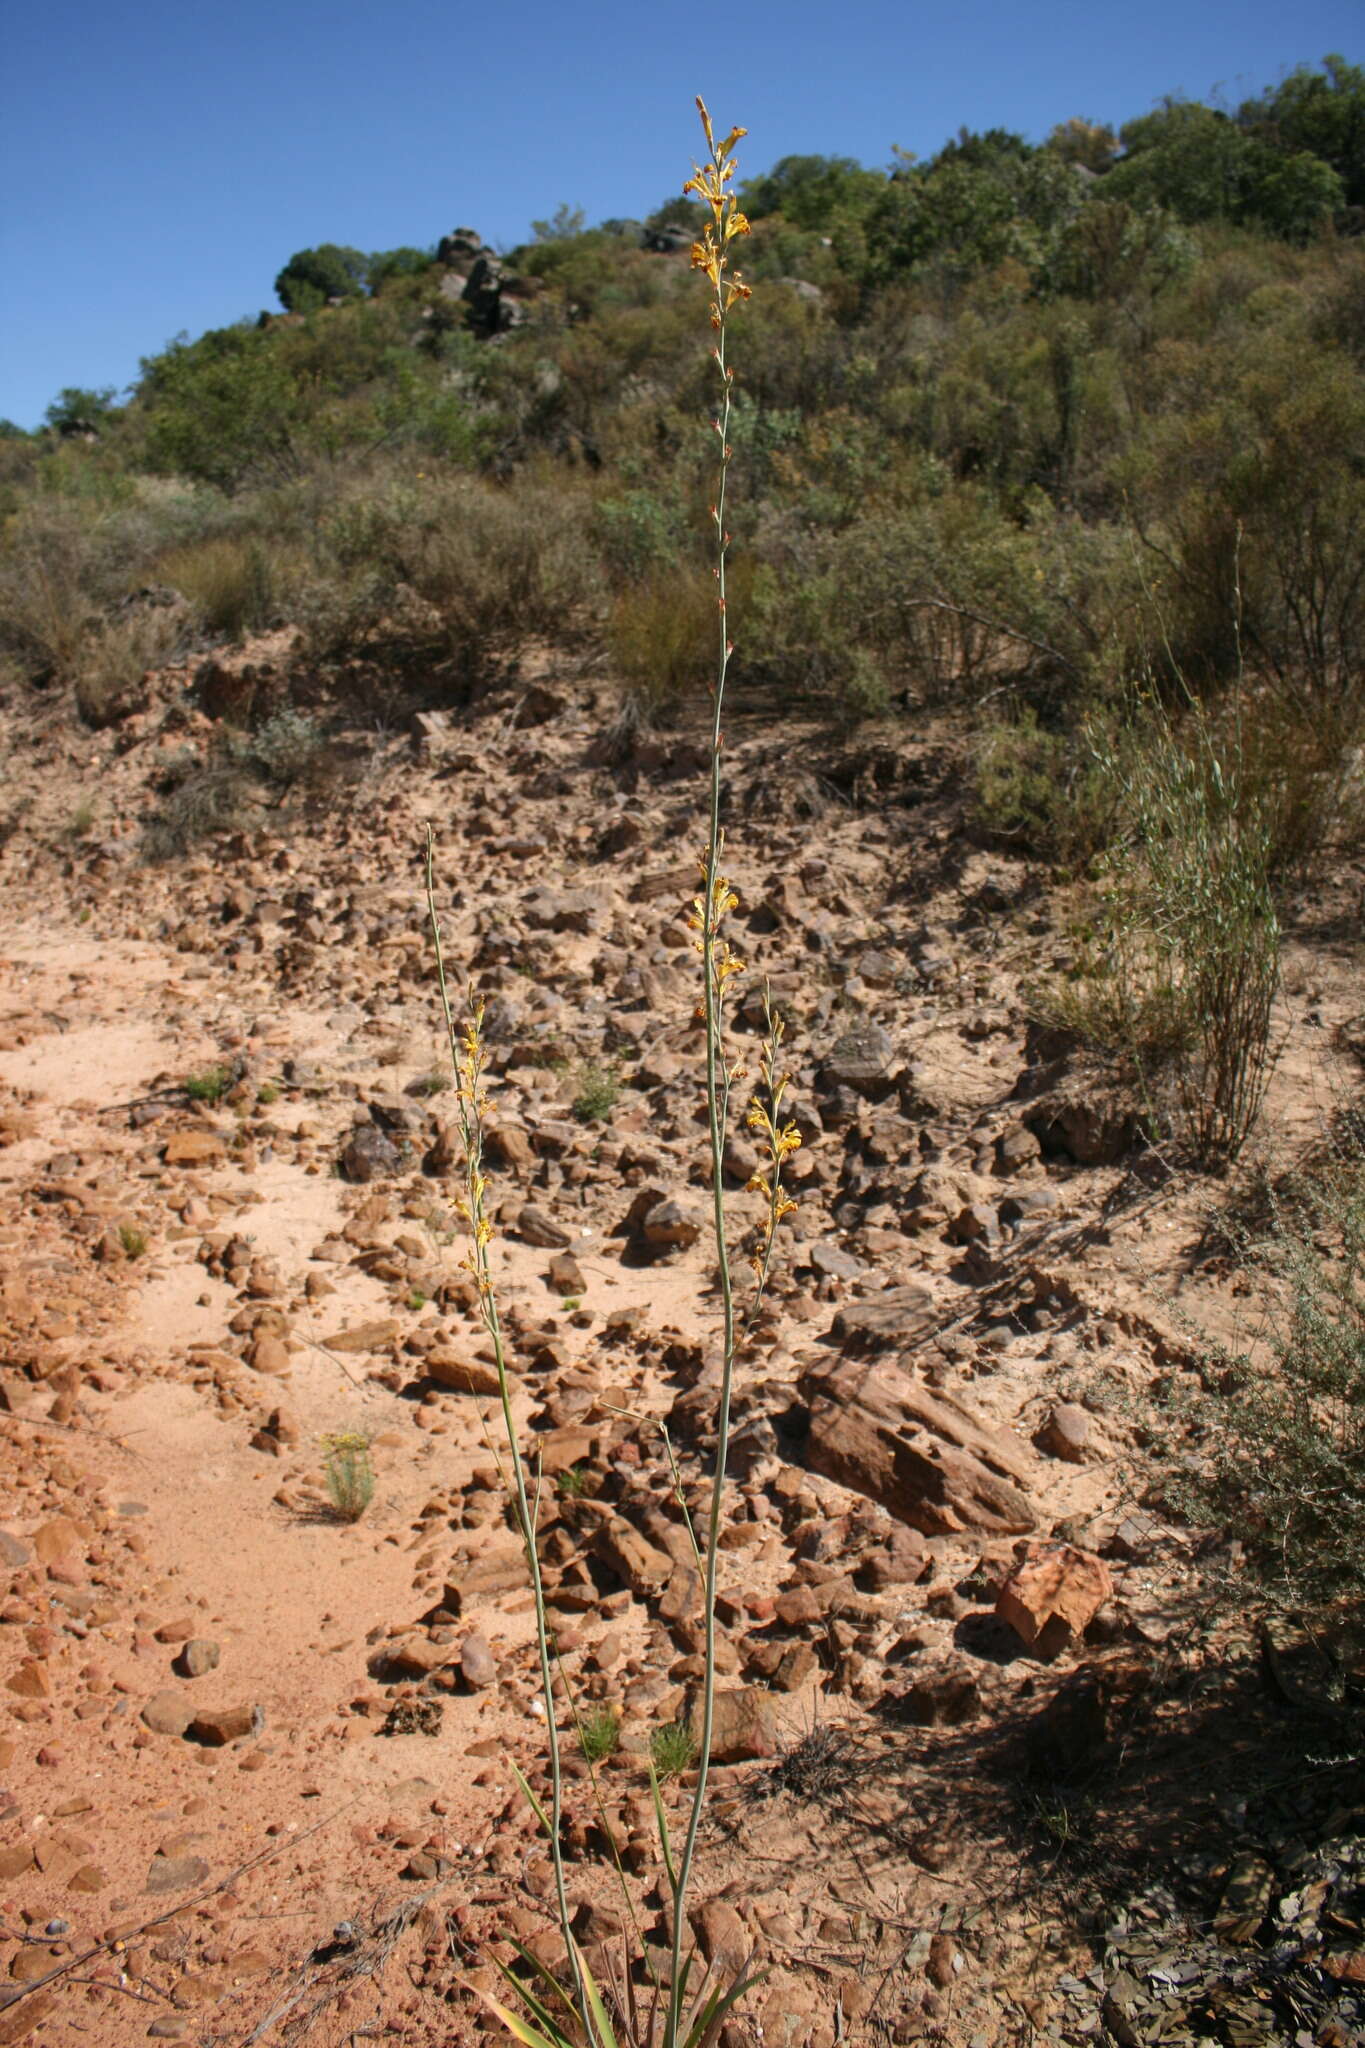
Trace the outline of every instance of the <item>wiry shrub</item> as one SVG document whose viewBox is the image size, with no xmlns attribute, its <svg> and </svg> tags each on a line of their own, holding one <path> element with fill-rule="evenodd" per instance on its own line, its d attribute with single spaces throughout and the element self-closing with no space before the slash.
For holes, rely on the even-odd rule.
<svg viewBox="0 0 1365 2048">
<path fill-rule="evenodd" d="M 203 838 L 238 828 L 246 821 L 253 793 L 252 779 L 226 749 L 216 749 L 206 758 L 190 752 L 167 764 L 161 783 L 161 801 L 143 829 L 143 845 L 148 858 L 162 862 L 183 854 Z"/>
<path fill-rule="evenodd" d="M 1107 846 L 1115 824 L 1111 785 L 1082 728 L 1048 729 L 1030 708 L 1023 707 L 1018 716 L 985 726 L 976 739 L 974 765 L 976 822 L 986 833 L 1069 871 L 1081 871 Z"/>
<path fill-rule="evenodd" d="M 1355 453 L 1365 432 L 1365 378 L 1344 350 L 1314 345 L 1306 330 L 1307 307 L 1302 294 L 1269 285 L 1253 296 L 1244 313 L 1250 333 L 1166 345 L 1149 374 L 1169 397 L 1143 431 L 1124 466 L 1151 561 L 1164 591 L 1167 639 L 1174 665 L 1201 684 L 1236 672 L 1243 649 L 1277 680 L 1282 692 L 1318 713 L 1345 706 L 1355 695 L 1365 643 L 1365 485 Z"/>
<path fill-rule="evenodd" d="M 521 481 L 513 491 L 455 476 L 418 485 L 395 485 L 377 495 L 361 492 L 336 510 L 325 531 L 323 576 L 302 605 L 304 629 L 316 652 L 333 656 L 351 654 L 384 640 L 441 651 L 463 684 L 504 665 L 529 638 L 569 644 L 584 631 L 596 596 L 596 564 L 584 537 L 583 509 L 573 494 L 552 484 Z"/>
<path fill-rule="evenodd" d="M 101 598 L 92 575 L 93 540 L 90 520 L 76 506 L 38 502 L 27 507 L 17 518 L 0 553 L 0 643 L 33 682 L 43 685 L 74 676 L 89 627 L 98 616 Z"/>
<path fill-rule="evenodd" d="M 1103 864 L 1097 915 L 1073 980 L 1039 992 L 1043 1013 L 1129 1063 L 1154 1108 L 1173 1104 L 1180 1134 L 1204 1164 L 1235 1157 L 1256 1119 L 1273 1064 L 1270 1017 L 1279 979 L 1279 926 L 1270 881 L 1272 837 L 1264 809 L 1244 780 L 1235 742 L 1223 750 L 1206 711 L 1195 705 L 1179 729 L 1161 707 L 1152 704 L 1139 724 L 1116 736 L 1096 734 L 1095 758 L 1110 791 L 1121 829 Z"/>
<path fill-rule="evenodd" d="M 1310 708 L 1272 685 L 1250 694 L 1244 704 L 1240 690 L 1208 708 L 1211 720 L 1232 731 L 1240 763 L 1239 782 L 1247 800 L 1254 800 L 1266 825 L 1269 869 L 1277 883 L 1305 878 L 1340 857 L 1342 850 L 1358 845 L 1365 830 L 1365 788 L 1360 749 L 1365 733 L 1365 704 L 1349 701 Z"/>
<path fill-rule="evenodd" d="M 167 551 L 156 564 L 159 579 L 181 591 L 210 635 L 236 640 L 250 632 L 262 630 L 278 615 L 301 576 L 302 566 L 297 555 L 267 544 L 259 535 L 221 535 Z"/>
<path fill-rule="evenodd" d="M 708 573 L 700 570 L 675 572 L 667 578 L 652 576 L 620 594 L 613 603 L 607 619 L 606 640 L 615 672 L 621 678 L 644 724 L 668 720 L 683 703 L 694 700 L 698 673 L 698 651 L 715 625 L 714 583 Z"/>
<path fill-rule="evenodd" d="M 1189 1511 L 1241 1541 L 1262 1589 L 1274 1603 L 1319 1614 L 1338 1601 L 1356 1610 L 1365 1598 L 1365 1168 L 1359 1158 L 1341 1156 L 1311 1184 L 1301 1182 L 1274 1202 L 1269 1227 L 1256 1237 L 1243 1236 L 1240 1248 L 1269 1284 L 1257 1349 L 1234 1356 L 1219 1353 L 1206 1366 L 1206 1393 L 1196 1400 L 1193 1415 L 1205 1450 L 1201 1467 L 1180 1489 Z"/>
<path fill-rule="evenodd" d="M 174 603 L 132 601 L 116 616 L 103 620 L 86 633 L 75 657 L 75 696 L 80 715 L 87 724 L 104 727 L 142 707 L 146 697 L 145 680 L 147 673 L 173 660 L 186 641 L 185 609 Z"/>
<path fill-rule="evenodd" d="M 1030 501 L 1023 518 L 1011 517 L 982 489 L 964 486 L 928 491 L 907 508 L 873 511 L 831 534 L 788 520 L 769 520 L 755 542 L 763 563 L 756 578 L 755 627 L 744 655 L 763 674 L 815 694 L 865 691 L 874 671 L 885 697 L 906 689 L 922 700 L 938 701 L 1007 687 L 1030 701 L 1053 706 L 1076 698 L 1141 642 L 1132 569 L 1114 535 L 1093 533 L 1057 515 L 1042 497 Z"/>
<path fill-rule="evenodd" d="M 177 857 L 199 840 L 222 831 L 241 829 L 259 810 L 269 792 L 277 804 L 284 795 L 301 790 L 312 796 L 329 785 L 340 769 L 335 751 L 317 723 L 290 706 L 268 718 L 253 735 L 216 730 L 206 754 L 188 748 L 166 765 L 161 784 L 161 803 L 144 830 L 144 849 L 153 861 Z"/>
<path fill-rule="evenodd" d="M 438 612 L 452 651 L 466 668 L 476 669 L 529 638 L 569 641 L 584 624 L 584 607 L 594 593 L 593 563 L 584 539 L 581 507 L 555 486 L 523 483 L 511 491 L 469 484 L 424 516 L 400 548 L 398 566 L 403 580 Z"/>
</svg>

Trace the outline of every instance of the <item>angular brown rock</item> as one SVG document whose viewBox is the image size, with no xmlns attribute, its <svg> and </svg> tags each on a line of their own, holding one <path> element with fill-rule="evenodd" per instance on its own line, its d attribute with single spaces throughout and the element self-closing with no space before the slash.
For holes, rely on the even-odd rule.
<svg viewBox="0 0 1365 2048">
<path fill-rule="evenodd" d="M 935 1296 L 926 1288 L 912 1283 L 888 1289 L 871 1300 L 847 1303 L 836 1313 L 830 1334 L 848 1350 L 884 1351 L 890 1349 L 902 1351 L 916 1338 L 937 1324 L 939 1311 Z"/>
<path fill-rule="evenodd" d="M 444 1347 L 437 1347 L 424 1356 L 423 1365 L 428 1376 L 439 1385 L 450 1390 L 495 1398 L 501 1390 L 495 1365 L 475 1358 L 466 1357 Z"/>
<path fill-rule="evenodd" d="M 775 1754 L 779 1746 L 780 1732 L 771 1695 L 757 1686 L 717 1692 L 715 1699 L 710 1760 L 718 1763 L 763 1758 Z M 695 1742 L 700 1742 L 702 1730 L 702 1702 L 699 1695 L 689 1703 L 687 1723 Z"/>
<path fill-rule="evenodd" d="M 954 1395 L 930 1393 L 905 1369 L 889 1361 L 867 1364 L 847 1359 L 808 1371 L 799 1384 L 812 1413 L 806 1455 L 809 1468 L 883 1504 L 898 1519 L 928 1535 L 974 1530 L 995 1534 L 1015 1534 L 1030 1531 L 1037 1521 L 1025 1490 L 1036 1471 L 1030 1451 L 1010 1433 L 978 1420 Z"/>
<path fill-rule="evenodd" d="M 197 1166 L 211 1164 L 224 1157 L 226 1149 L 223 1139 L 213 1132 L 205 1130 L 190 1130 L 173 1134 L 166 1144 L 162 1157 L 166 1165 Z"/>
<path fill-rule="evenodd" d="M 265 1723 L 264 1710 L 258 1705 L 245 1704 L 226 1708 L 203 1710 L 195 1714 L 186 1732 L 191 1739 L 207 1746 L 223 1746 L 248 1736 L 261 1734 Z"/>
<path fill-rule="evenodd" d="M 637 1596 L 648 1597 L 667 1584 L 673 1573 L 673 1560 L 643 1537 L 623 1516 L 613 1516 L 599 1527 L 593 1542 L 593 1551 Z"/>
<path fill-rule="evenodd" d="M 1060 1402 L 1053 1405 L 1036 1439 L 1040 1447 L 1066 1462 L 1081 1463 L 1085 1460 L 1093 1435 L 1090 1419 L 1085 1409 L 1074 1403 Z"/>
<path fill-rule="evenodd" d="M 1113 1593 L 1113 1582 L 1102 1559 L 1069 1545 L 1036 1543 L 1028 1545 L 1023 1558 L 1001 1588 L 996 1603 L 996 1614 L 1016 1631 L 1025 1644 L 1047 1657 L 1054 1654 L 1080 1635 Z"/>
</svg>

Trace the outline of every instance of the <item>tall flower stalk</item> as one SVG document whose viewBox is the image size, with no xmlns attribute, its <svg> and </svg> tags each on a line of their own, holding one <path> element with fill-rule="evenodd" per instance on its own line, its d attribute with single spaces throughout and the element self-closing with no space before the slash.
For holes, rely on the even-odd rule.
<svg viewBox="0 0 1365 2048">
<path fill-rule="evenodd" d="M 727 558 L 730 544 L 726 508 L 731 450 L 729 439 L 734 373 L 727 360 L 728 324 L 734 308 L 751 294 L 732 261 L 732 245 L 750 231 L 732 188 L 737 167 L 733 150 L 747 131 L 737 126 L 719 143 L 704 101 L 696 100 L 708 154 L 683 187 L 710 211 L 691 253 L 692 267 L 704 273 L 711 287 L 710 316 L 719 398 L 712 424 L 719 443 L 716 494 L 710 513 L 714 529 L 714 572 L 717 584 L 717 636 L 712 698 L 708 837 L 701 863 L 702 892 L 694 901 L 691 922 L 702 964 L 707 1106 L 711 1161 L 714 1230 L 722 1306 L 722 1367 L 714 1469 L 704 1539 L 704 1682 L 696 1783 L 683 1844 L 672 1877 L 672 1945 L 667 2042 L 678 2041 L 685 1985 L 683 1962 L 687 1897 L 707 1790 L 715 1709 L 717 1572 L 738 1330 L 734 1284 L 724 1210 L 724 1152 L 731 1086 L 741 1077 L 738 1066 L 727 1063 L 724 1045 L 725 1006 L 730 984 L 743 968 L 723 932 L 738 899 L 723 871 L 724 837 L 721 822 L 723 715 L 726 683 L 733 647 L 727 613 Z"/>
<path fill-rule="evenodd" d="M 724 1158 L 731 1094 L 744 1072 L 725 1050 L 725 1011 L 733 982 L 744 970 L 724 931 L 739 901 L 724 871 L 721 767 L 725 689 L 732 648 L 727 617 L 726 574 L 730 538 L 726 525 L 733 376 L 726 354 L 729 315 L 751 293 L 731 260 L 732 244 L 750 230 L 734 196 L 735 147 L 746 131 L 737 127 L 717 143 L 705 104 L 697 99 L 708 156 L 684 187 L 709 209 L 691 263 L 708 277 L 718 400 L 712 424 L 718 440 L 716 499 L 709 511 L 714 529 L 717 629 L 712 699 L 708 830 L 691 922 L 703 972 L 699 1017 L 703 1023 L 715 1242 L 722 1306 L 722 1371 L 709 1509 L 699 1533 L 689 1515 L 666 1431 L 665 1448 L 704 1586 L 705 1665 L 696 1780 L 681 1851 L 675 1860 L 658 1776 L 651 1770 L 661 1852 L 673 1904 L 670 1979 L 642 2020 L 627 1978 L 622 2016 L 637 2048 L 702 2048 L 757 1978 L 745 1974 L 688 1999 L 692 1957 L 685 1957 L 686 1906 L 706 1797 L 715 1714 L 717 1573 L 736 1357 L 742 1337 L 725 1217 Z M 550 1751 L 551 1798 L 548 1813 L 518 1770 L 518 1781 L 548 1837 L 558 1914 L 573 1979 L 563 1984 L 526 1949 L 518 1950 L 531 1980 L 498 1965 L 532 2017 L 528 2020 L 481 1993 L 523 2048 L 617 2048 L 617 2029 L 572 1932 L 562 1842 L 563 1797 L 554 1691 L 554 1648 L 536 1544 L 539 1481 L 530 1485 L 515 1423 L 489 1248 L 493 1238 L 483 1166 L 484 1062 L 481 1003 L 472 987 L 463 1024 L 457 1025 L 450 1002 L 434 895 L 432 840 L 427 843 L 427 894 L 444 1016 L 457 1086 L 457 1115 L 464 1149 L 464 1213 L 472 1240 L 464 1264 L 476 1287 L 479 1311 L 493 1348 L 510 1466 L 509 1491 L 526 1552 L 535 1607 L 541 1680 Z M 794 1206 L 783 1187 L 783 1165 L 800 1143 L 795 1124 L 782 1121 L 787 1078 L 779 1069 L 782 1022 L 766 1001 L 767 1030 L 758 1086 L 746 1116 L 760 1146 L 760 1164 L 749 1186 L 766 1200 L 764 1217 L 751 1261 L 758 1283 L 745 1328 L 751 1326 L 767 1282 L 777 1227 Z"/>
</svg>

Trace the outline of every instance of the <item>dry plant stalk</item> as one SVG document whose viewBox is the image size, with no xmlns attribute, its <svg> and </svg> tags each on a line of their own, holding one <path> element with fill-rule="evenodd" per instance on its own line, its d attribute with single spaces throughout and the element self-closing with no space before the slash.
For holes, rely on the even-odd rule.
<svg viewBox="0 0 1365 2048">
<path fill-rule="evenodd" d="M 724 931 L 739 901 L 724 870 L 724 835 L 721 825 L 723 708 L 732 644 L 727 616 L 726 571 L 730 537 L 725 525 L 733 372 L 727 361 L 728 317 L 751 292 L 732 262 L 732 244 L 750 231 L 733 191 L 739 126 L 717 143 L 706 106 L 697 99 L 708 155 L 683 187 L 710 211 L 690 258 L 711 284 L 710 319 L 719 391 L 713 426 L 719 445 L 716 498 L 712 508 L 718 640 L 712 681 L 708 829 L 690 921 L 703 972 L 698 1016 L 704 1027 L 707 1116 L 711 1155 L 714 1235 L 722 1308 L 722 1367 L 709 1509 L 700 1535 L 687 1523 L 704 1588 L 705 1671 L 696 1782 L 680 1853 L 674 1856 L 656 1768 L 650 1768 L 662 1859 L 671 1892 L 673 1935 L 668 1985 L 658 1985 L 647 2019 L 637 2009 L 627 1973 L 619 2020 L 627 2033 L 655 2048 L 697 2048 L 756 1979 L 716 1984 L 687 2010 L 692 1958 L 684 1958 L 686 1904 L 706 1797 L 715 1705 L 717 1568 L 724 1503 L 735 1363 L 745 1330 L 751 1326 L 768 1280 L 778 1225 L 796 1207 L 783 1186 L 783 1165 L 800 1143 L 795 1124 L 782 1118 L 788 1078 L 779 1070 L 783 1025 L 765 998 L 767 1029 L 757 1089 L 745 1119 L 758 1139 L 763 1161 L 748 1187 L 766 1198 L 759 1247 L 750 1260 L 758 1283 L 748 1316 L 741 1325 L 725 1216 L 723 1164 L 732 1090 L 744 1080 L 744 1066 L 725 1052 L 726 1006 L 735 980 L 744 970 Z M 617 2031 L 572 1934 L 562 1842 L 563 1789 L 553 1683 L 555 1653 L 536 1545 L 540 1474 L 530 1483 L 513 1413 L 499 1312 L 489 1254 L 493 1233 L 483 1161 L 484 1074 L 483 1005 L 471 984 L 463 1023 L 457 1025 L 448 989 L 434 889 L 434 841 L 428 831 L 426 889 L 444 1017 L 456 1082 L 457 1114 L 464 1152 L 464 1213 L 472 1240 L 463 1264 L 474 1281 L 481 1317 L 493 1347 L 507 1448 L 507 1478 L 534 1595 L 542 1692 L 550 1751 L 551 1797 L 548 1814 L 515 1764 L 513 1770 L 548 1838 L 560 1927 L 572 1971 L 572 1985 L 562 1985 L 525 1950 L 521 1958 L 534 1972 L 531 1985 L 499 1968 L 534 2017 L 534 2025 L 493 2001 L 487 2001 L 526 2048 L 616 2048 Z M 665 1438 L 678 1501 L 683 1500 L 680 1478 Z M 584 1726 L 571 1702 L 574 1726 Z"/>
</svg>

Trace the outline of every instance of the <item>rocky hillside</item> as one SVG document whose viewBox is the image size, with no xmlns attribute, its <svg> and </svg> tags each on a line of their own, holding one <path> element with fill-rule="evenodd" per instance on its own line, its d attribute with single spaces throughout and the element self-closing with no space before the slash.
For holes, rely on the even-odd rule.
<svg viewBox="0 0 1365 2048">
<path fill-rule="evenodd" d="M 8 774 L 0 1006 L 0 2043 L 458 2041 L 479 2033 L 490 1941 L 553 1956 L 547 1865 L 506 1764 L 545 1777 L 527 1589 L 498 1471 L 495 1382 L 461 1261 L 458 1166 L 422 892 L 423 835 L 433 828 L 447 950 L 488 999 L 497 1252 L 524 1435 L 543 1471 L 540 1535 L 563 1676 L 583 1734 L 567 1737 L 573 1889 L 584 1948 L 610 1977 L 625 1933 L 617 1859 L 647 1944 L 668 1933 L 645 1760 L 686 1762 L 700 1661 L 696 1578 L 661 1424 L 690 1498 L 703 1479 L 714 1412 L 716 1328 L 688 903 L 703 826 L 698 750 L 685 730 L 621 737 L 615 685 L 589 663 L 527 653 L 515 680 L 377 733 L 339 711 L 306 775 L 242 782 L 229 828 L 165 851 L 167 807 L 242 764 L 220 713 L 282 661 L 280 637 L 154 676 L 141 709 L 96 733 L 23 696 L 2 710 Z M 1198 1436 L 1213 1342 L 1236 1336 L 1249 1288 L 1219 1223 L 1230 1189 L 1137 1137 L 1143 1108 L 1066 1036 L 1038 1029 L 1020 987 L 1067 958 L 1070 904 L 1045 867 L 981 836 L 960 725 L 866 726 L 852 739 L 749 712 L 728 736 L 726 801 L 749 971 L 736 1036 L 756 1050 L 764 978 L 789 1025 L 800 1205 L 742 1366 L 722 1561 L 719 1763 L 693 1917 L 702 1955 L 720 1971 L 752 1959 L 767 1973 L 723 2040 L 824 2048 L 850 2036 L 982 2048 L 1027 2042 L 1349 2043 L 1365 2021 L 1365 1829 L 1341 1704 L 1286 1638 L 1259 1653 L 1215 1584 L 1239 1554 L 1183 1518 L 1170 1483 Z M 1279 1161 L 1310 1157 L 1328 1106 L 1360 1089 L 1359 860 L 1316 885 L 1288 930 L 1265 1131 Z M 348 1520 L 328 1439 L 362 1437 L 374 1495 Z M 735 1238 L 758 1224 L 749 1144 L 736 1130 L 726 1160 Z"/>
</svg>

